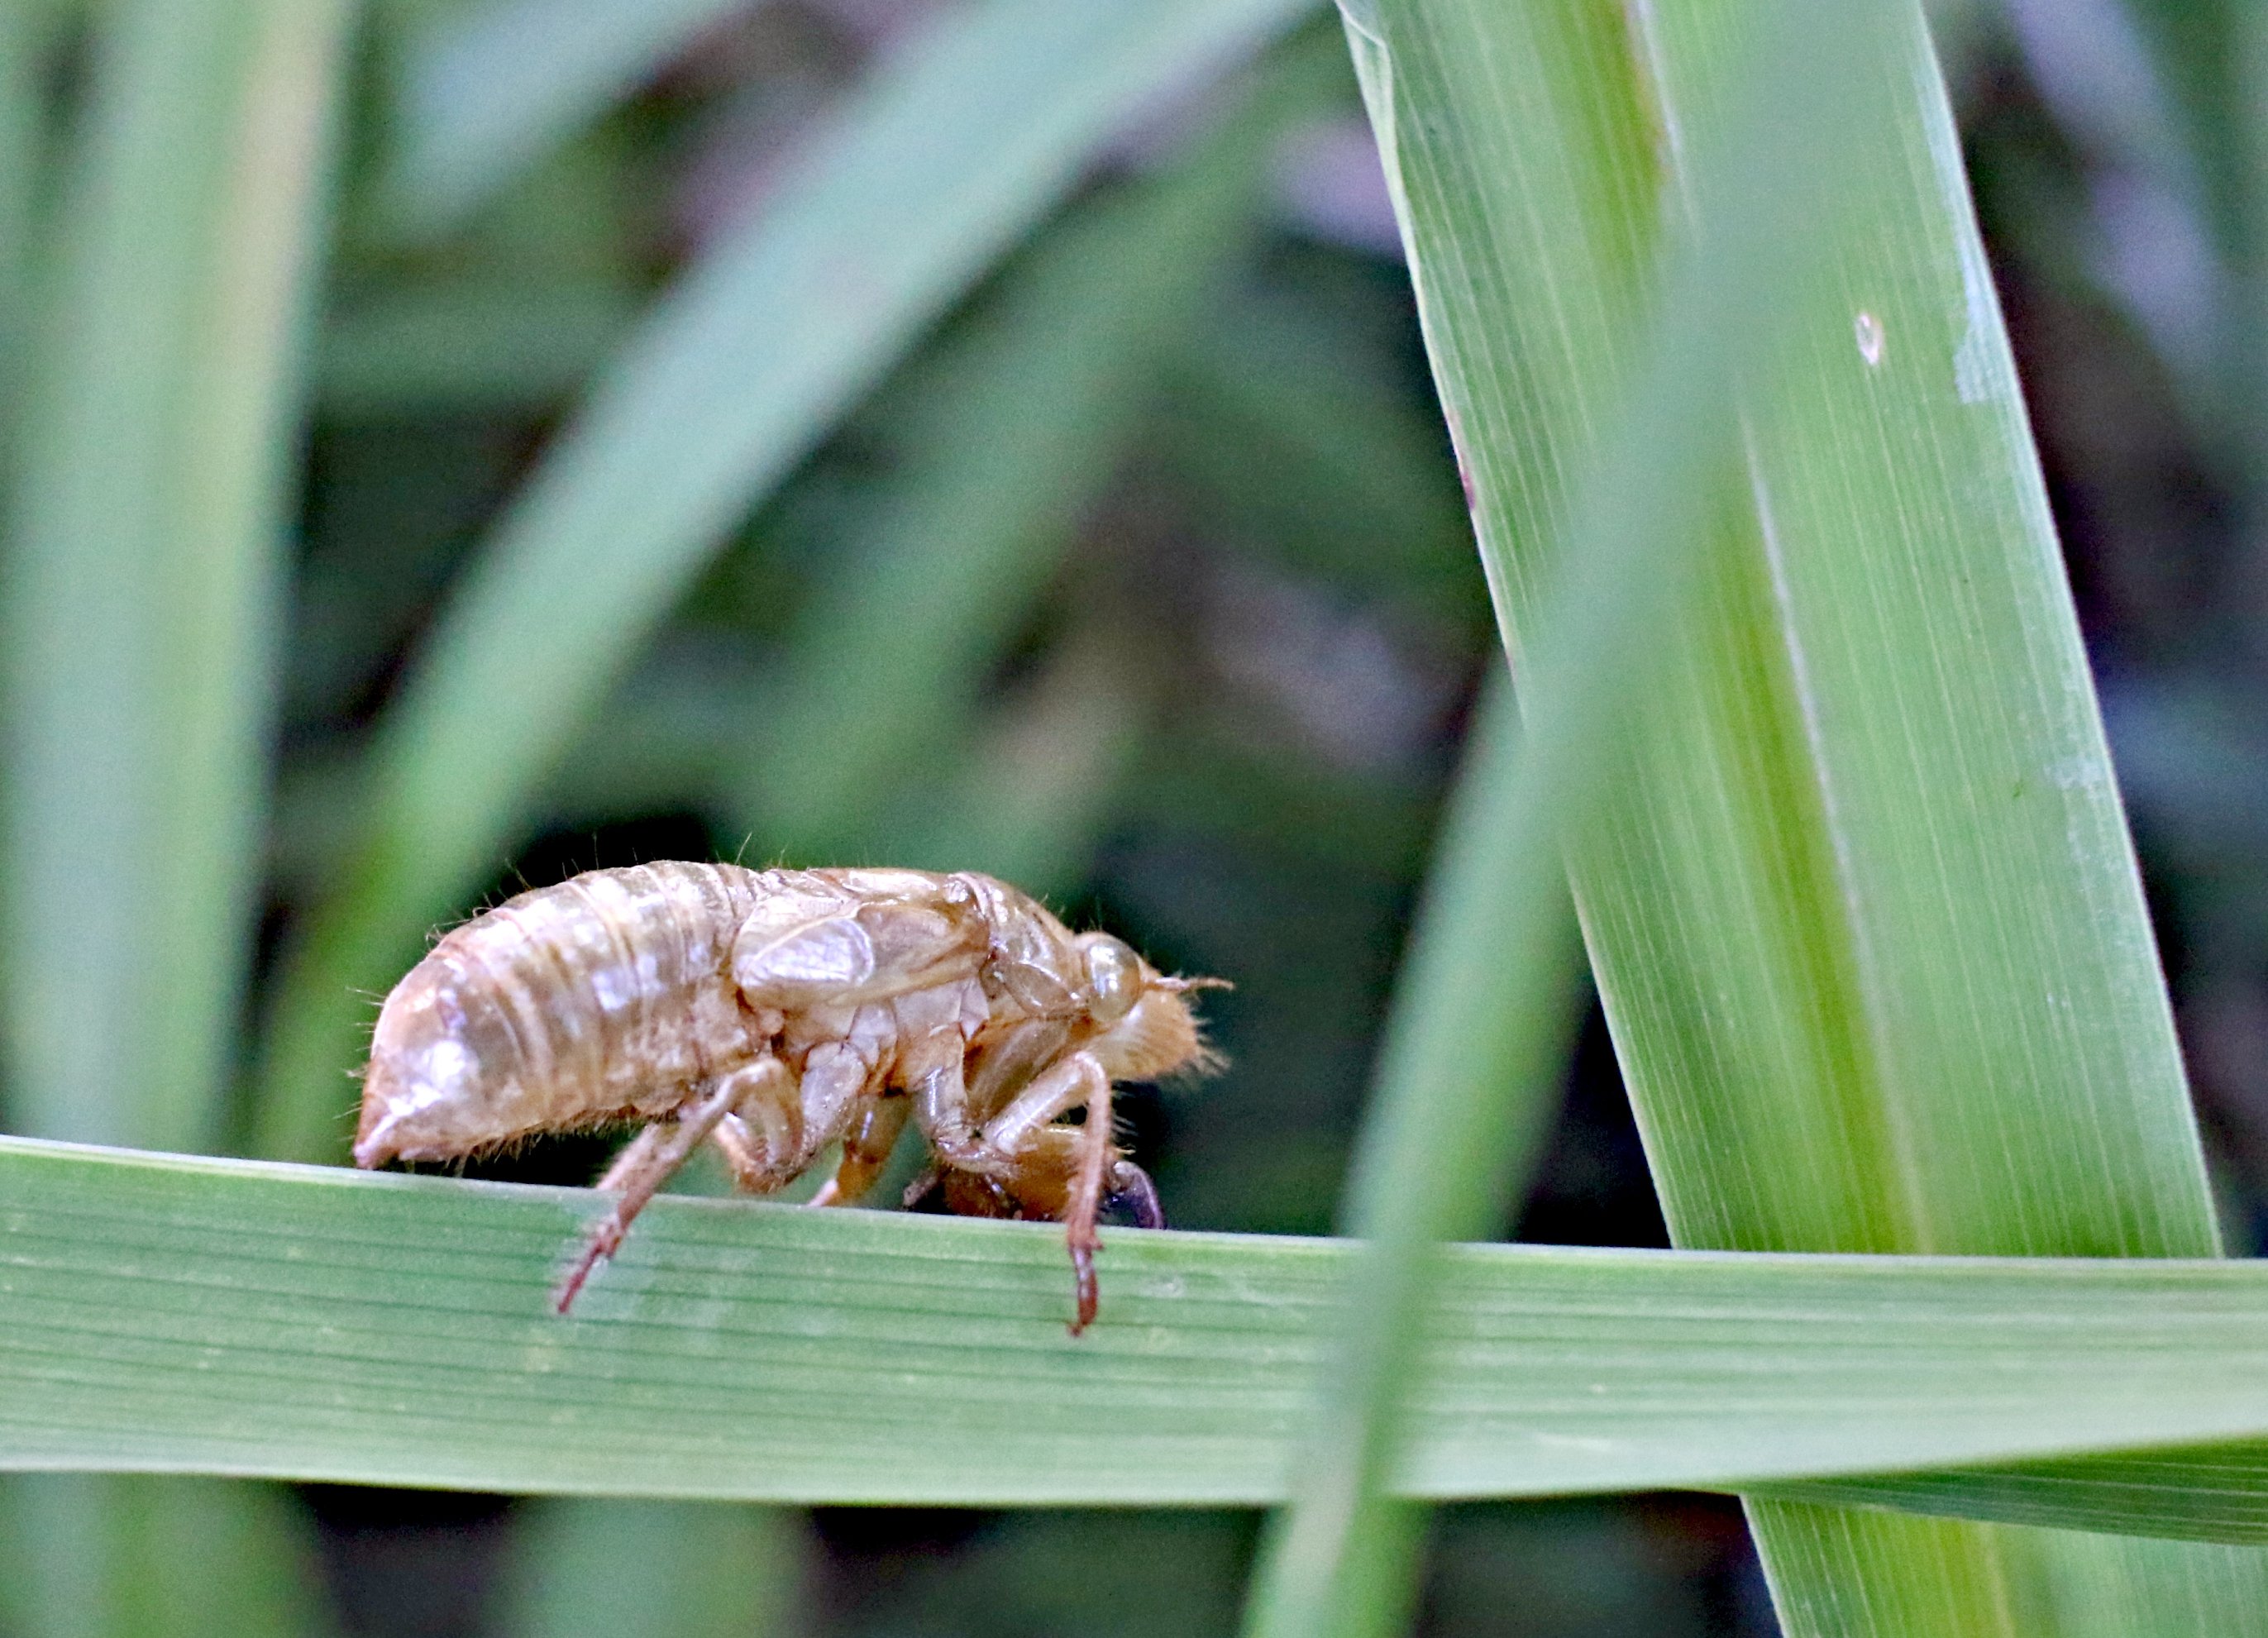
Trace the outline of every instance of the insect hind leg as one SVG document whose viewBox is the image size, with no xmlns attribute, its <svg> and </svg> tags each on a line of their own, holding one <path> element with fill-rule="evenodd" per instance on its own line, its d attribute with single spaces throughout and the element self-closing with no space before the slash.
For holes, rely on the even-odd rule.
<svg viewBox="0 0 2268 1638">
<path fill-rule="evenodd" d="M 655 1151 L 667 1138 L 675 1123 L 665 1120 L 648 1125 L 613 1158 L 605 1172 L 593 1186 L 600 1192 L 618 1193 L 629 1186 L 630 1181 L 652 1164 Z"/>
<path fill-rule="evenodd" d="M 596 1266 L 616 1253 L 631 1222 L 668 1179 L 710 1135 L 740 1096 L 741 1088 L 732 1077 L 714 1083 L 673 1120 L 651 1126 L 631 1143 L 606 1175 L 602 1184 L 620 1191 L 613 1204 L 591 1230 L 580 1257 L 560 1284 L 555 1296 L 555 1310 L 564 1316 Z"/>
</svg>

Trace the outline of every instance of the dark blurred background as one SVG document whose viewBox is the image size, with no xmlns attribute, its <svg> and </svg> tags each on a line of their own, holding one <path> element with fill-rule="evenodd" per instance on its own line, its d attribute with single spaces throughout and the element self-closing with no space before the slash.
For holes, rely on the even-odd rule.
<svg viewBox="0 0 2268 1638">
<path fill-rule="evenodd" d="M 1151 298 L 1111 367 L 1108 416 L 1086 417 L 1049 472 L 1000 471 L 1029 505 L 952 486 L 1000 430 L 1081 413 L 1057 352 L 1018 349 L 1016 321 L 1080 262 L 1137 255 L 1138 201 L 1215 139 L 1251 76 L 1160 105 L 733 538 L 547 787 L 538 840 L 496 874 L 492 896 L 597 867 L 678 856 L 990 867 L 1177 970 L 1233 979 L 1204 1009 L 1230 1068 L 1214 1081 L 1132 1091 L 1123 1113 L 1177 1227 L 1325 1233 L 1440 801 L 1495 638 L 1368 129 L 1349 74 L 1290 68 L 1309 85 L 1270 136 L 1262 183 L 1210 232 L 1205 275 Z M 2251 1252 L 2268 1218 L 2268 225 L 2253 20 L 2245 7 L 2158 0 L 2011 0 L 1977 14 L 1953 77 L 1976 186 L 2139 842 L 2233 1248 Z M 723 13 L 617 107 L 453 232 L 411 244 L 384 230 L 374 181 L 394 45 L 467 8 L 409 7 L 368 42 L 320 331 L 285 675 L 264 960 L 337 867 L 358 756 L 462 559 L 664 277 L 767 194 L 843 90 L 935 8 L 915 0 L 772 0 Z M 674 1509 L 312 1487 L 292 1493 L 339 1631 L 379 1638 L 644 1627 L 624 1564 L 652 1532 L 749 1562 L 756 1608 L 720 1602 L 686 1619 L 715 1634 L 1197 1634 L 1231 1631 L 1258 1520 L 1248 1514 Z M 1449 1634 L 1767 1634 L 1774 1625 L 1735 1504 L 1717 1497 L 1445 1509 L 1423 1604 L 1423 1631 Z M 892 725 L 833 720 L 814 613 L 919 552 L 929 505 L 950 505 L 1000 564 L 948 668 L 956 686 Z M 1657 1246 L 1665 1235 L 1596 1015 L 1583 1031 L 1556 1136 L 1506 1232 L 1550 1242 Z M 491 1175 L 585 1181 L 604 1150 L 583 1140 L 538 1146 Z M 1278 54 L 1326 63 L 1337 48 L 1323 18 Z"/>
</svg>

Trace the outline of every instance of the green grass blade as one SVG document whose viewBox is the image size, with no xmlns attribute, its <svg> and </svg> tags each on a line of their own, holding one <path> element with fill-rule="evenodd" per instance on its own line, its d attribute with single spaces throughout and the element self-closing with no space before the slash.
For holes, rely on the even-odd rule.
<svg viewBox="0 0 2268 1638">
<path fill-rule="evenodd" d="M 2198 1150 L 2137 884 L 1944 100 L 1917 16 L 1867 87 L 1815 130 L 1793 115 L 1778 155 L 1742 179 L 1754 195 L 1776 194 L 1822 142 L 1857 134 L 1837 174 L 1840 213 L 1794 231 L 1834 236 L 1825 273 L 1787 292 L 1785 318 L 1800 349 L 1785 369 L 1744 372 L 1745 473 L 1713 511 L 1711 577 L 1604 819 L 1572 860 L 1588 941 L 1673 1231 L 1684 1244 L 2096 1254 L 2209 1254 L 2216 1248 Z M 1714 246 L 1731 234 L 1689 164 L 1749 96 L 1797 104 L 1800 84 L 1744 85 L 1735 72 L 1754 15 L 1710 3 L 1646 7 L 1622 25 L 1572 5 L 1522 14 L 1446 4 L 1385 9 L 1401 180 L 1416 231 L 1418 281 L 1453 422 L 1475 481 L 1484 544 L 1513 630 L 1532 640 L 1572 471 L 1630 360 L 1663 196 Z M 2084 1546 L 1764 1505 L 1756 1520 L 1791 1631 L 1957 1632 L 2050 1631 L 2066 1578 L 2140 1573 L 2132 1554 L 2088 1568 Z M 2216 1588 L 2236 1561 L 2196 1561 Z"/>
<path fill-rule="evenodd" d="M 498 1626 L 505 1638 L 786 1638 L 812 1630 L 800 1593 L 802 1546 L 798 1521 L 783 1510 L 707 1503 L 565 1498 L 546 1503 L 520 1518 L 501 1591 Z"/>
<path fill-rule="evenodd" d="M 708 255 L 665 298 L 513 505 L 446 612 L 385 727 L 369 842 L 288 956 L 264 1066 L 260 1144 L 264 1152 L 317 1156 L 337 1149 L 340 1074 L 355 1061 L 365 992 L 390 984 L 425 930 L 496 868 L 534 789 L 626 660 L 720 539 L 956 293 L 1075 181 L 1094 148 L 1157 96 L 1249 50 L 1306 9 L 1301 0 L 1124 0 L 1067 9 L 1045 0 L 995 0 L 948 16 L 867 89 L 760 221 Z"/>
<path fill-rule="evenodd" d="M 56 218 L 65 236 L 33 249 L 11 236 L 11 280 L 37 255 L 47 285 L 30 382 L 5 360 L 18 487 L 12 497 L 5 636 L 10 748 L 4 852 L 10 1120 L 21 1130 L 188 1147 L 215 1142 L 250 937 L 264 793 L 263 740 L 309 269 L 320 240 L 332 115 L 350 9 L 338 0 L 159 0 L 105 8 L 96 18 L 82 127 Z M 4 1502 L 34 1552 L 8 1572 L 26 1632 L 195 1634 L 308 1631 L 306 1580 L 288 1562 L 278 1498 L 244 1487 L 55 1479 L 11 1485 Z M 5 28 L 19 36 L 48 7 L 18 8 Z"/>
<path fill-rule="evenodd" d="M 1107 1236 L 1101 1320 L 1081 1339 L 1064 1334 L 1071 1287 L 1059 1231 L 1049 1227 L 675 1198 L 658 1201 L 570 1320 L 549 1311 L 549 1283 L 600 1200 L 589 1192 L 108 1151 L 0 1140 L 0 1466 L 164 1470 L 658 1497 L 961 1504 L 1275 1502 L 1355 1249 L 1344 1242 L 1130 1231 Z M 1396 1487 L 1434 1498 L 1732 1485 L 2268 1435 L 2268 1267 L 2246 1263 L 1804 1257 L 1477 1247 L 1447 1252 Z M 2191 1531 L 2233 1471 L 2208 1465 L 2170 1521 Z M 2258 1467 L 2224 1522 L 2260 1529 Z M 2154 1528 L 2158 1506 L 2130 1487 L 2122 1528 Z M 2160 1479 L 2178 1490 L 2179 1461 L 2158 1457 Z"/>
<path fill-rule="evenodd" d="M 1918 25 L 1889 72 L 1911 81 L 1895 127 L 1876 133 L 1853 191 L 1868 207 L 1829 277 L 1806 292 L 1800 316 L 1815 353 L 1753 398 L 1749 486 L 1715 617 L 1722 633 L 1698 635 L 1685 712 L 1666 710 L 1646 764 L 1665 784 L 1624 822 L 1638 853 L 1598 888 L 1600 941 L 1637 940 L 1628 907 L 1659 888 L 1676 904 L 1731 915 L 1720 930 L 1685 926 L 1602 965 L 1652 1126 L 1670 1219 L 1696 1241 L 1757 1246 L 2092 1255 L 2211 1255 L 2218 1245 L 2169 1010 L 2011 362 L 1968 205 L 1948 113 Z M 1698 11 L 1659 37 L 1668 99 L 1711 118 L 1705 64 L 1732 24 Z M 1736 1000 L 1716 1008 L 1659 992 L 1668 970 L 1720 970 L 1737 951 Z M 1811 1164 L 1776 1183 L 1707 1164 L 1707 1156 L 1793 1155 L 1801 1145 Z M 1703 834 L 1671 837 L 1662 814 L 1702 800 L 1727 815 Z M 1726 810 L 1735 803 L 1804 827 L 1767 855 L 1764 822 Z M 1770 641 L 1770 670 L 1725 648 Z M 1734 755 L 1741 733 L 1772 752 Z M 1743 1096 L 1704 1096 L 1728 1081 Z"/>
<path fill-rule="evenodd" d="M 1873 242 L 1906 247 L 1896 273 L 1857 245 L 1813 310 L 1822 341 L 1858 309 L 1876 321 L 1880 364 L 1815 372 L 1758 415 L 1759 562 L 1771 565 L 1786 682 L 1777 715 L 1809 738 L 1797 781 L 1814 794 L 1837 892 L 1823 915 L 1774 905 L 1781 927 L 1842 963 L 1835 1024 L 1786 1037 L 1848 1058 L 1843 1074 L 1761 1082 L 1732 1118 L 1764 1130 L 1712 1130 L 1714 1100 L 1667 1030 L 1694 1021 L 1649 1000 L 1625 1009 L 1630 1042 L 1649 1034 L 1665 1078 L 1648 1115 L 1669 1218 L 1687 1243 L 2188 1256 L 2215 1248 L 2215 1230 L 2164 992 L 1992 289 L 1970 213 L 1949 110 L 1916 30 L 1912 110 L 1852 184 L 1883 206 Z M 1867 1605 L 1919 1605 L 1906 1631 L 2025 1633 L 2096 1630 L 2086 1612 L 2131 1606 L 2137 1633 L 2245 1631 L 2268 1597 L 2268 1558 L 2174 1546 L 2120 1547 L 2036 1532 L 1959 1531 L 1760 1503 L 1751 1511 L 1777 1596 L 1794 1633 L 1879 1631 Z M 1725 24 L 1698 18 L 1660 34 L 1668 100 L 1705 105 L 1702 63 Z M 1761 1187 L 1727 1163 L 1727 1141 L 1747 1143 L 1746 1165 L 1808 1162 L 1792 1186 Z M 1654 966 L 1719 961 L 1705 938 Z M 1820 1147 L 1819 1122 L 1850 1122 Z M 1894 360 L 1890 336 L 1913 338 Z M 1709 894 L 1729 879 L 1719 860 Z"/>
<path fill-rule="evenodd" d="M 26 350 L 33 336 L 36 256 L 34 250 L 52 138 L 51 75 L 64 14 L 60 0 L 25 0 L 0 10 L 0 479 L 4 479 L 20 416 Z"/>
<path fill-rule="evenodd" d="M 1511 1177 L 1525 1174 L 1547 1129 L 1553 1077 L 1570 1026 L 1576 940 L 1556 844 L 1562 821 L 1579 815 L 1590 778 L 1580 765 L 1617 704 L 1609 675 L 1586 668 L 1565 682 L 1577 706 L 1549 719 L 1550 736 L 1523 749 L 1509 687 L 1493 689 L 1472 741 L 1410 953 L 1403 963 L 1373 1107 L 1366 1118 L 1348 1193 L 1348 1231 L 1370 1240 L 1351 1273 L 1336 1369 L 1325 1373 L 1291 1509 L 1274 1522 L 1249 1599 L 1245 1630 L 1255 1637 L 1392 1629 L 1405 1623 L 1422 1513 L 1387 1496 L 1383 1477 L 1394 1459 L 1402 1386 L 1413 1369 L 1432 1280 L 1427 1265 L 1439 1242 L 1485 1237 L 1501 1218 Z M 1627 602 L 1646 599 L 1602 600 L 1570 609 L 1609 617 L 1587 621 L 1576 654 L 1611 663 L 1630 651 Z M 1617 576 L 1631 591 L 1664 589 L 1665 576 Z"/>
<path fill-rule="evenodd" d="M 11 1475 L 0 1494 L 0 1620 L 11 1633 L 56 1638 L 308 1638 L 331 1629 L 319 1590 L 315 1546 L 306 1514 L 273 1487 L 194 1478 L 43 1472 Z"/>
<path fill-rule="evenodd" d="M 12 756 L 8 790 L 6 956 L 13 1122 L 22 1130 L 188 1147 L 210 1142 L 246 956 L 265 771 L 261 759 L 302 309 L 318 230 L 345 7 L 204 0 L 117 7 L 100 35 L 38 372 L 28 409 L 6 621 Z"/>
<path fill-rule="evenodd" d="M 394 119 L 400 136 L 383 182 L 394 220 L 412 235 L 431 236 L 454 226 L 575 132 L 630 93 L 709 27 L 748 7 L 748 0 L 490 0 L 466 16 L 452 18 L 414 46 L 402 67 Z"/>
<path fill-rule="evenodd" d="M 1926 1472 L 1811 1482 L 1762 1493 L 1791 1500 L 1848 1503 L 1976 1520 L 2075 1530 L 2154 1535 L 2235 1544 L 2268 1543 L 2268 1445 L 2237 1442 L 2203 1448 L 1995 1465 L 1991 1472 Z"/>
</svg>

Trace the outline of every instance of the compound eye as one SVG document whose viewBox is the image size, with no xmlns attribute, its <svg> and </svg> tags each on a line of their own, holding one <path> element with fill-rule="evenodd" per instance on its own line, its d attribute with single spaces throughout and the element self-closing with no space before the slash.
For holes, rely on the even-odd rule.
<svg viewBox="0 0 2268 1638">
<path fill-rule="evenodd" d="M 1087 977 L 1091 1015 L 1098 1023 L 1115 1024 L 1128 1014 L 1141 997 L 1145 987 L 1140 958 L 1122 941 L 1104 934 L 1086 934 L 1080 940 Z"/>
</svg>

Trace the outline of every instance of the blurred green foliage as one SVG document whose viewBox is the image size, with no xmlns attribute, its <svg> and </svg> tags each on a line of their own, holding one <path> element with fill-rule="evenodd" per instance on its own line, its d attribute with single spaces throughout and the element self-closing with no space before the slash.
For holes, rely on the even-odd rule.
<svg viewBox="0 0 2268 1638">
<path fill-rule="evenodd" d="M 1052 7 L 810 0 L 610 7 L 600 0 L 369 0 L 357 13 L 253 0 L 18 0 L 0 8 L 0 471 L 7 516 L 6 1118 L 11 1127 L 122 1141 L 335 1153 L 352 1098 L 353 1017 L 435 920 L 591 866 L 682 855 L 990 867 L 1237 991 L 1207 1003 L 1228 1075 L 1129 1097 L 1126 1115 L 1180 1224 L 1324 1230 L 1444 780 L 1495 639 L 1384 200 L 1336 27 L 1293 5 L 1099 7 L 1085 38 Z M 2154 874 L 2226 1194 L 2248 1222 L 2268 1199 L 2268 667 L 2259 546 L 2264 461 L 2258 21 L 2242 5 L 2011 4 L 1959 85 L 2117 743 Z M 0 1619 L 15 1638 L 214 1628 L 373 1633 L 1221 1632 L 1232 1623 L 1255 1532 L 1241 1515 L 757 1515 L 589 1503 L 504 1510 L 408 1495 L 62 1479 L 5 1487 Z M 1423 1621 L 1440 1633 L 1768 1632 L 1764 1591 L 1728 1506 L 1678 1502 L 1461 1509 L 1441 1521 Z M 1620 1096 L 1594 1034 L 1528 1214 L 1531 1233 L 1641 1243 L 1661 1234 Z M 908 192 L 894 147 L 960 139 L 968 204 L 920 276 L 878 290 L 830 262 L 764 282 L 798 205 L 821 250 L 876 243 L 942 193 Z M 546 530 L 583 530 L 534 597 L 482 623 L 496 564 Z M 845 225 L 812 178 L 878 107 L 869 217 Z M 816 347 L 779 289 L 838 299 L 839 368 L 796 377 Z M 798 417 L 702 466 L 714 426 L 778 401 L 791 375 Z M 575 509 L 576 461 L 629 421 L 604 501 Z M 598 1152 L 565 1142 L 516 1156 L 510 1175 L 581 1180 Z M 647 571 L 605 579 L 665 514 L 680 520 Z M 998 40 L 1028 49 L 1024 81 L 987 61 Z"/>
<path fill-rule="evenodd" d="M 1373 1030 L 1468 692 L 1491 645 L 1486 610 L 1341 42 L 1325 19 L 1255 58 L 1302 8 L 1119 5 L 1034 26 L 1052 7 L 787 4 L 634 9 L 526 4 L 364 6 L 329 90 L 343 111 L 333 231 L 311 204 L 302 242 L 328 251 L 313 325 L 276 315 L 290 424 L 261 447 L 300 450 L 289 570 L 243 592 L 284 608 L 273 652 L 153 599 L 228 655 L 266 720 L 271 778 L 239 782 L 235 819 L 266 834 L 261 915 L 189 933 L 95 930 L 76 963 L 50 963 L 60 919 L 14 876 L 9 1111 L 16 1128 L 335 1153 L 357 1046 L 320 1018 L 357 1017 L 427 925 L 521 884 L 644 857 L 875 860 L 994 868 L 1188 970 L 1232 972 L 1241 986 L 1210 1012 L 1238 1068 L 1226 1082 L 1135 1095 L 1128 1112 L 1181 1223 L 1261 1228 L 1327 1228 Z M 593 1507 L 533 1516 L 498 1595 L 438 1617 L 416 1585 L 421 1540 L 438 1576 L 467 1535 L 343 1492 L 310 1493 L 347 1623 L 493 1630 L 592 1620 L 587 1543 L 672 1533 L 652 1516 Z M 67 1054 L 85 1007 L 29 1001 L 32 975 L 100 997 L 122 956 L 150 985 L 188 966 L 225 992 L 232 938 L 252 975 L 227 1076 L 151 1094 L 173 1125 L 54 1125 L 34 1043 Z M 0 242 L 48 257 L 110 218 L 60 188 L 100 105 L 99 64 L 144 11 L 58 4 L 8 13 L 1 209 L 50 225 Z M 547 630 L 548 593 L 468 647 L 455 638 L 531 505 L 562 507 L 637 391 L 648 422 L 572 579 L 638 550 L 605 519 L 686 514 L 677 590 L 585 597 L 576 637 Z M 879 247 L 921 207 L 962 241 L 880 327 L 851 269 L 821 263 L 777 284 L 797 198 L 818 244 Z M 817 390 L 744 502 L 666 498 L 719 411 L 685 398 L 694 381 L 731 416 Z M 1145 1581 L 1151 1547 L 1082 1522 L 1076 1550 L 998 1551 L 1043 1520 L 956 1526 L 1033 1585 Z M 367 891 L 374 828 L 433 733 L 456 734 L 485 799 L 453 773 L 409 818 L 410 860 Z M 1208 1549 L 1150 1610 L 1232 1610 L 1248 1531 L 1189 1522 Z M 164 682 L 129 676 L 124 708 L 62 690 L 80 726 L 36 737 L 19 705 L 12 784 L 33 742 L 76 768 L 111 712 L 163 708 Z M 57 333 L 27 255 L 6 265 L 5 367 Z M 646 1563 L 695 1627 L 733 1548 L 721 1539 Z M 792 387 L 819 343 L 799 303 L 838 295 L 857 365 L 835 386 Z M 814 1611 L 849 1599 L 859 1553 L 766 1526 L 813 1587 Z M 972 203 L 892 175 L 914 130 L 969 121 L 968 184 L 943 146 L 929 175 Z M 345 915 L 382 954 L 320 969 L 313 1001 L 290 982 L 311 935 Z M 96 676 L 141 639 L 50 619 L 51 601 L 17 608 Z M 33 542 L 14 563 L 76 567 L 99 588 L 136 584 L 154 523 L 108 568 Z M 141 144 L 147 165 L 247 159 L 226 129 Z M 539 716 L 499 717 L 479 681 L 432 706 L 432 676 L 453 663 L 521 691 Z M 129 837 L 46 823 L 80 862 L 48 868 L 60 895 Z M 168 16 L 215 52 L 237 50 L 251 6 Z M 519 1157 L 516 1175 L 586 1177 L 594 1148 L 566 1142 Z M 448 863 L 419 814 L 487 812 Z M 178 301 L 206 299 L 204 247 L 182 227 Z M 846 230 L 826 213 L 873 188 L 886 211 Z M 48 1487 L 13 1487 L 28 1517 L 65 1517 Z M 1002 79 L 1008 41 L 1029 64 L 1028 92 Z M 313 1014 L 318 1047 L 292 1057 L 294 1018 Z M 879 1518 L 871 1553 L 919 1536 Z M 131 879 L 112 894 L 122 909 L 163 890 Z M 719 353 L 726 318 L 757 351 Z"/>
</svg>

